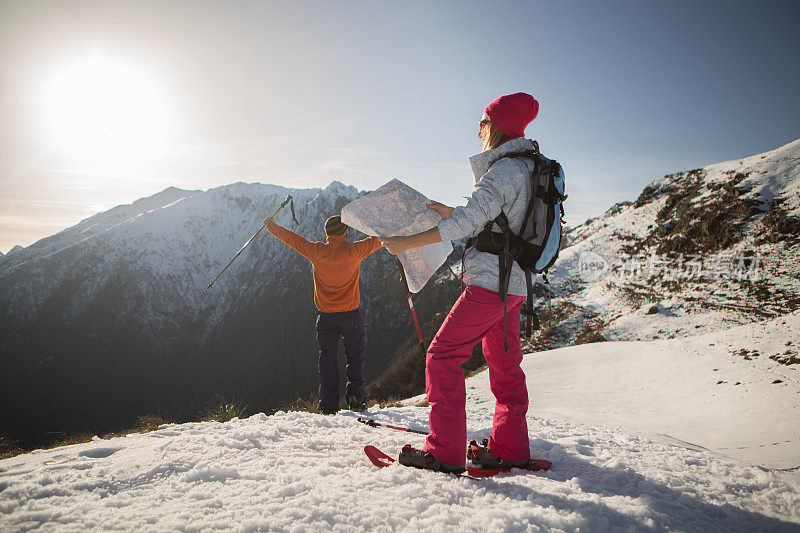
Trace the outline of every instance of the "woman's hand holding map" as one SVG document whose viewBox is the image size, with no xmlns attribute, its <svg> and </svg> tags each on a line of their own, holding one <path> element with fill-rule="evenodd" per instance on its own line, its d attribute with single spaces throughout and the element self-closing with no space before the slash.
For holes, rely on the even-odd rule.
<svg viewBox="0 0 800 533">
<path fill-rule="evenodd" d="M 442 242 L 437 225 L 441 218 L 452 214 L 452 208 L 438 202 L 431 201 L 419 192 L 397 179 L 392 179 L 388 183 L 369 193 L 354 200 L 342 208 L 341 215 L 343 223 L 367 235 L 379 236 L 389 252 L 398 256 L 406 276 L 409 290 L 414 294 L 422 289 L 427 282 L 445 261 L 453 249 L 450 241 Z"/>
<path fill-rule="evenodd" d="M 441 242 L 441 238 L 437 226 L 427 231 L 411 236 L 402 236 L 381 238 L 382 244 L 391 254 L 397 255 L 410 249 Z M 445 205 L 439 202 L 431 201 L 425 206 L 430 209 L 437 212 L 442 218 L 451 216 L 454 208 Z"/>
<path fill-rule="evenodd" d="M 435 201 L 430 201 L 426 206 L 430 209 L 437 212 L 442 218 L 449 217 L 452 215 L 454 208 L 445 205 L 439 202 Z"/>
</svg>

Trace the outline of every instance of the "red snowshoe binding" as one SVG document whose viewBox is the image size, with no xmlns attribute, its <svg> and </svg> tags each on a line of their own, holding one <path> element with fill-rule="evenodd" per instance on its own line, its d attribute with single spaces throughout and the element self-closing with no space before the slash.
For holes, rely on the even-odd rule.
<svg viewBox="0 0 800 533">
<path fill-rule="evenodd" d="M 514 468 L 527 468 L 534 464 L 530 459 L 511 461 L 497 457 L 488 449 L 488 439 L 484 439 L 479 446 L 475 440 L 470 442 L 467 453 L 467 460 L 478 468 L 489 469 L 500 469 L 504 470 Z"/>
<path fill-rule="evenodd" d="M 409 466 L 422 469 L 427 469 L 441 472 L 459 474 L 465 472 L 465 467 L 454 465 L 436 460 L 430 452 L 426 452 L 414 448 L 410 445 L 405 445 L 402 449 L 399 456 L 399 463 L 405 466 Z"/>
</svg>

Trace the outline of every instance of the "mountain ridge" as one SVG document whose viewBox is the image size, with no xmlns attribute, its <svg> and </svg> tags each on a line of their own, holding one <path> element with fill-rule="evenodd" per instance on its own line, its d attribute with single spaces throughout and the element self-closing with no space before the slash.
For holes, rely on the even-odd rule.
<svg viewBox="0 0 800 533">
<path fill-rule="evenodd" d="M 800 268 L 795 260 L 800 254 L 800 139 L 767 152 L 665 176 L 648 184 L 636 200 L 619 202 L 600 215 L 568 231 L 570 246 L 563 251 L 551 274 L 557 306 L 565 316 L 552 340 L 539 339 L 539 346 L 555 347 L 555 343 L 574 337 L 580 328 L 588 328 L 610 340 L 646 340 L 684 335 L 713 328 L 727 328 L 800 310 Z M 595 279 L 583 280 L 580 268 L 589 268 L 593 257 L 602 269 L 592 274 Z"/>
<path fill-rule="evenodd" d="M 292 190 L 274 185 L 237 183 L 200 192 L 171 188 L 151 197 L 101 213 L 8 257 L 0 258 L 0 399 L 12 406 L 0 419 L 0 430 L 34 435 L 46 430 L 77 430 L 87 425 L 101 431 L 125 425 L 137 416 L 160 409 L 179 413 L 183 419 L 190 419 L 216 393 L 237 397 L 261 411 L 314 391 L 316 380 L 315 311 L 310 263 L 264 231 L 208 291 L 206 287 L 290 192 L 300 226 L 295 226 L 288 208 L 277 215 L 276 221 L 312 240 L 324 240 L 324 220 L 360 194 L 356 188 L 334 181 L 325 188 Z M 362 308 L 367 326 L 367 377 L 374 378 L 388 363 L 395 349 L 412 334 L 402 283 L 392 257 L 380 250 L 362 264 Z M 430 306 L 421 296 L 419 312 L 424 323 Z"/>
</svg>

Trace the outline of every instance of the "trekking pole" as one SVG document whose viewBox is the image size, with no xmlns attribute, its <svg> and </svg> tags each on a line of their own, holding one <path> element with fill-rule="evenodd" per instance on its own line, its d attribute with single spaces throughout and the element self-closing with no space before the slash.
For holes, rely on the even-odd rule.
<svg viewBox="0 0 800 533">
<path fill-rule="evenodd" d="M 242 252 L 258 235 L 264 228 L 263 224 L 256 233 L 249 239 L 228 264 L 207 287 L 207 290 L 209 290 L 217 280 L 238 257 Z M 292 195 L 287 195 L 286 199 L 283 202 L 276 210 L 273 214 L 271 218 L 274 218 L 292 199 Z M 294 211 L 293 214 L 294 217 Z"/>
<path fill-rule="evenodd" d="M 414 433 L 425 435 L 428 435 L 428 432 L 402 427 L 385 424 L 378 423 L 371 419 L 368 420 L 360 417 L 356 419 L 362 423 L 371 427 L 383 427 L 396 430 Z"/>
<path fill-rule="evenodd" d="M 446 263 L 449 270 L 453 276 L 454 278 L 454 280 L 458 280 L 459 278 L 454 271 L 449 263 Z"/>
<path fill-rule="evenodd" d="M 401 277 L 403 282 L 407 289 L 407 299 L 411 312 L 413 320 L 420 344 L 424 352 L 426 351 L 424 341 L 418 321 L 413 303 L 411 291 L 408 289 L 408 285 L 402 265 L 399 259 L 397 258 L 396 263 L 400 271 Z"/>
</svg>

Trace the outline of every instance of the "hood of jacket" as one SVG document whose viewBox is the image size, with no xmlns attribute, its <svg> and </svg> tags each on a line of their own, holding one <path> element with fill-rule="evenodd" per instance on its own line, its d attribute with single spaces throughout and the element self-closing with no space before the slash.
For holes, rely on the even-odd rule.
<svg viewBox="0 0 800 533">
<path fill-rule="evenodd" d="M 535 153 L 532 141 L 523 137 L 519 137 L 507 141 L 495 149 L 485 151 L 470 157 L 469 161 L 474 175 L 474 183 L 477 184 L 493 164 L 499 160 L 512 154 L 527 153 Z"/>
</svg>

